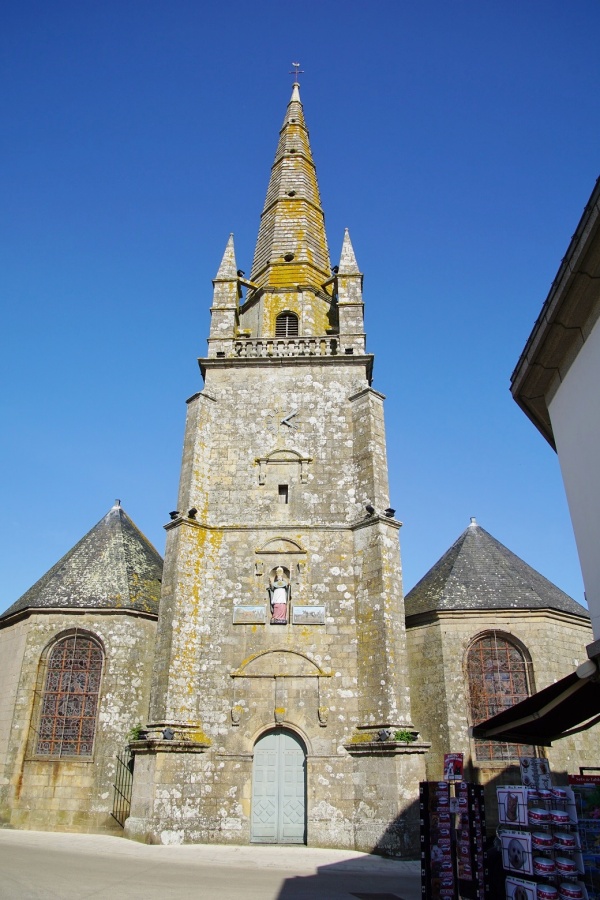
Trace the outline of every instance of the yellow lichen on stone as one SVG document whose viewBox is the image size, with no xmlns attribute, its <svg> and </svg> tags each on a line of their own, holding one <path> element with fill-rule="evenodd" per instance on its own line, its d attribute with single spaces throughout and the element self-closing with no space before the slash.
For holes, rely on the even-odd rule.
<svg viewBox="0 0 600 900">
<path fill-rule="evenodd" d="M 206 744 L 210 746 L 212 742 L 211 738 L 205 734 L 203 730 L 199 728 L 193 731 L 189 732 L 189 739 L 194 742 L 199 743 Z"/>
<path fill-rule="evenodd" d="M 350 738 L 349 743 L 354 744 L 372 742 L 376 739 L 376 735 L 369 733 L 357 733 Z"/>
</svg>

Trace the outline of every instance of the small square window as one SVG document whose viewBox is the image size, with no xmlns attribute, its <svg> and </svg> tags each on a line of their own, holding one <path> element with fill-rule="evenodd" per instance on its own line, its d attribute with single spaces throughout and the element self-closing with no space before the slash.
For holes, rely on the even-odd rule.
<svg viewBox="0 0 600 900">
<path fill-rule="evenodd" d="M 289 492 L 287 484 L 283 484 L 278 486 L 278 495 L 279 503 L 284 504 L 288 504 L 289 500 Z"/>
</svg>

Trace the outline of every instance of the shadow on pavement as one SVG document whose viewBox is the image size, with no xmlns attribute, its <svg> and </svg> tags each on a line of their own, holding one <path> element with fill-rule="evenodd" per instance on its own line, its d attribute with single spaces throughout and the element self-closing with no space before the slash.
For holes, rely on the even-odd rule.
<svg viewBox="0 0 600 900">
<path fill-rule="evenodd" d="M 383 859 L 374 856 L 372 866 L 369 859 L 349 860 L 318 867 L 317 873 L 313 875 L 289 877 L 285 879 L 276 900 L 339 900 L 411 900 L 421 900 L 420 868 L 418 864 Z"/>
</svg>

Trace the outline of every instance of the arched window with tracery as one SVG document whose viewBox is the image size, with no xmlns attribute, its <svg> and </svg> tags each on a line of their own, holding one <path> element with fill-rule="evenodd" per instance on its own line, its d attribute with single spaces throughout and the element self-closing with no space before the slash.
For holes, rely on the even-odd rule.
<svg viewBox="0 0 600 900">
<path fill-rule="evenodd" d="M 282 337 L 282 338 L 298 336 L 299 332 L 298 316 L 291 312 L 286 311 L 278 315 L 276 319 L 276 337 Z"/>
<path fill-rule="evenodd" d="M 531 691 L 531 663 L 524 650 L 506 636 L 498 632 L 489 632 L 475 639 L 467 653 L 467 673 L 472 724 L 478 724 L 507 709 L 527 698 Z M 534 755 L 534 747 L 497 741 L 475 739 L 475 755 L 477 760 L 499 761 Z"/>
<path fill-rule="evenodd" d="M 47 657 L 38 732 L 36 736 L 36 753 L 43 756 L 62 757 L 88 757 L 92 755 L 96 727 L 98 704 L 103 662 L 103 651 L 98 642 L 88 633 L 75 632 L 57 641 L 49 652 Z"/>
</svg>

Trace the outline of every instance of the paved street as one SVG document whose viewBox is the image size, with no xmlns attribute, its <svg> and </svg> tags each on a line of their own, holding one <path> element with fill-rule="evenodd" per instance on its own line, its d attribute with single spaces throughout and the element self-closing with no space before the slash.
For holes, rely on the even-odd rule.
<svg viewBox="0 0 600 900">
<path fill-rule="evenodd" d="M 0 830 L 0 900 L 121 900 L 176 899 L 265 900 L 349 900 L 363 897 L 367 900 L 421 900 L 419 865 L 413 862 L 401 862 L 349 851 L 261 845 L 224 847 L 216 845 L 148 846 L 113 837 L 91 835 Z"/>
</svg>

